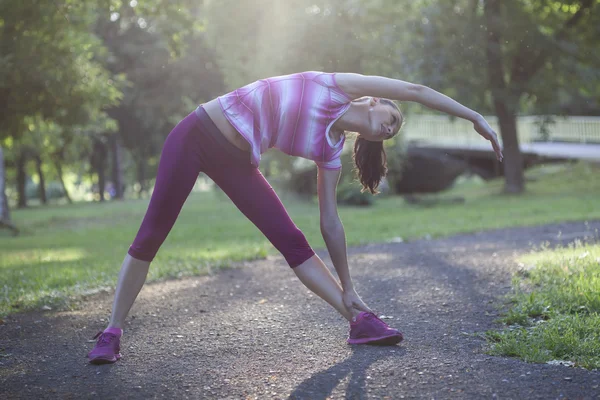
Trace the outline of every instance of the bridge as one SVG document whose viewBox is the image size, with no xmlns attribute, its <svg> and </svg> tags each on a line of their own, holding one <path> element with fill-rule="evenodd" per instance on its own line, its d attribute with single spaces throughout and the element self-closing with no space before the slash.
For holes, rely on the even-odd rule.
<svg viewBox="0 0 600 400">
<path fill-rule="evenodd" d="M 525 168 L 543 162 L 574 160 L 600 161 L 600 117 L 551 117 L 526 116 L 517 118 L 517 129 L 520 148 L 523 155 Z M 474 131 L 471 123 L 466 120 L 439 115 L 408 115 L 406 124 L 403 128 L 404 139 L 409 144 L 409 149 L 413 148 L 446 154 L 466 161 L 483 177 L 499 176 L 501 168 L 496 161 L 490 145 Z M 496 130 L 501 140 L 497 117 L 486 117 L 492 128 Z"/>
<path fill-rule="evenodd" d="M 394 183 L 396 192 L 409 194 L 441 191 L 450 186 L 456 177 L 467 171 L 474 173 L 485 179 L 490 179 L 503 175 L 503 165 L 496 160 L 491 144 L 476 133 L 470 122 L 457 118 L 451 118 L 441 115 L 408 115 L 402 133 L 404 140 L 408 145 L 406 149 L 406 160 L 400 180 Z M 581 160 L 600 162 L 600 117 L 546 117 L 526 116 L 517 118 L 517 134 L 525 168 L 542 163 Z M 496 117 L 486 117 L 492 128 L 496 130 L 501 141 L 500 132 Z"/>
<path fill-rule="evenodd" d="M 543 124 L 546 117 L 527 116 L 517 118 L 517 128 L 519 141 L 522 152 L 527 153 L 534 153 L 540 156 L 600 160 L 600 117 L 552 117 L 552 122 Z M 403 128 L 405 140 L 411 143 L 431 147 L 480 151 L 489 150 L 489 144 L 474 131 L 470 122 L 457 118 L 451 119 L 445 116 L 429 115 L 408 116 L 406 124 Z M 496 117 L 486 117 L 491 126 L 500 136 L 500 132 Z"/>
</svg>

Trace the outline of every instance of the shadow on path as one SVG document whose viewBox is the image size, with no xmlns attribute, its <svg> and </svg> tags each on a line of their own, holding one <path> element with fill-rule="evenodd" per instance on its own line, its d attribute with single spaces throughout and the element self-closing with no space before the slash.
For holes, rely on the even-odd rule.
<svg viewBox="0 0 600 400">
<path fill-rule="evenodd" d="M 292 400 L 308 399 L 315 400 L 324 400 L 328 398 L 336 387 L 347 377 L 350 378 L 346 390 L 346 398 L 359 399 L 367 397 L 367 370 L 372 364 L 380 362 L 388 358 L 397 358 L 402 357 L 406 354 L 406 350 L 399 346 L 394 346 L 392 354 L 390 347 L 362 346 L 352 346 L 352 355 L 343 361 L 327 369 L 316 373 L 298 385 L 293 391 L 287 399 Z"/>
</svg>

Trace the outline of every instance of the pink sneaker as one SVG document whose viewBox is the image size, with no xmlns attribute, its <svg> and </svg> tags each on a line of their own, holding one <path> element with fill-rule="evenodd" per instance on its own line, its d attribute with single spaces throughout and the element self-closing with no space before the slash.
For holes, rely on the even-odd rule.
<svg viewBox="0 0 600 400">
<path fill-rule="evenodd" d="M 362 312 L 356 317 L 356 321 L 350 323 L 350 329 L 349 336 L 347 340 L 347 344 L 365 344 L 388 345 L 395 345 L 403 340 L 403 336 L 401 332 L 390 327 L 373 313 Z"/>
<path fill-rule="evenodd" d="M 98 339 L 94 349 L 88 353 L 89 362 L 96 365 L 103 364 L 113 363 L 121 358 L 120 351 L 120 338 L 115 334 L 104 332 L 98 332 L 93 339 Z"/>
</svg>

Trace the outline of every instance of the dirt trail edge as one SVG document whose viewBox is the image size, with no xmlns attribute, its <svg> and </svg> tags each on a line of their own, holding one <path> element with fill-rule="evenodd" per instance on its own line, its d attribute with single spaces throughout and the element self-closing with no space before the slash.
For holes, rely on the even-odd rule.
<svg viewBox="0 0 600 400">
<path fill-rule="evenodd" d="M 481 399 L 600 399 L 600 372 L 575 368 L 527 363 L 515 359 L 487 356 L 479 333 L 496 328 L 497 306 L 509 290 L 512 273 L 518 268 L 515 257 L 544 242 L 564 244 L 580 238 L 597 236 L 600 221 L 588 223 L 567 223 L 527 228 L 505 229 L 432 240 L 370 245 L 349 249 L 349 260 L 358 291 L 368 304 L 405 333 L 405 342 L 393 347 L 346 346 L 347 323 L 323 302 L 307 292 L 280 257 L 272 257 L 206 277 L 197 277 L 146 285 L 132 310 L 122 343 L 122 360 L 113 365 L 91 366 L 85 357 L 93 344 L 88 341 L 106 323 L 113 295 L 97 295 L 75 312 L 35 313 L 11 316 L 0 327 L 0 397 L 4 399 L 83 398 L 138 399 L 160 398 L 275 399 Z"/>
</svg>

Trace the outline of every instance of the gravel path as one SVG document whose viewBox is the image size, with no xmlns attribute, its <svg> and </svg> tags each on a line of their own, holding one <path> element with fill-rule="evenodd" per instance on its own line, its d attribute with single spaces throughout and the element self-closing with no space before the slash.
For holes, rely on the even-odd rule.
<svg viewBox="0 0 600 400">
<path fill-rule="evenodd" d="M 394 347 L 346 346 L 347 324 L 328 305 L 307 292 L 279 256 L 247 264 L 212 275 L 146 285 L 132 309 L 122 345 L 123 359 L 114 365 L 91 366 L 84 357 L 93 344 L 88 340 L 103 326 L 110 311 L 112 295 L 104 294 L 89 298 L 78 311 L 19 315 L 8 318 L 0 328 L 0 399 L 168 398 L 261 399 L 453 399 L 600 399 L 600 372 L 567 367 L 525 363 L 516 359 L 489 356 L 483 353 L 485 342 L 478 334 L 494 327 L 498 304 L 509 289 L 511 274 L 518 268 L 514 257 L 543 242 L 564 243 L 599 231 L 600 220 L 589 224 L 569 223 L 539 227 L 498 230 L 443 239 L 371 245 L 349 249 L 349 259 L 358 291 L 369 305 L 383 315 L 394 317 L 387 322 L 405 332 L 405 341 Z"/>
</svg>

